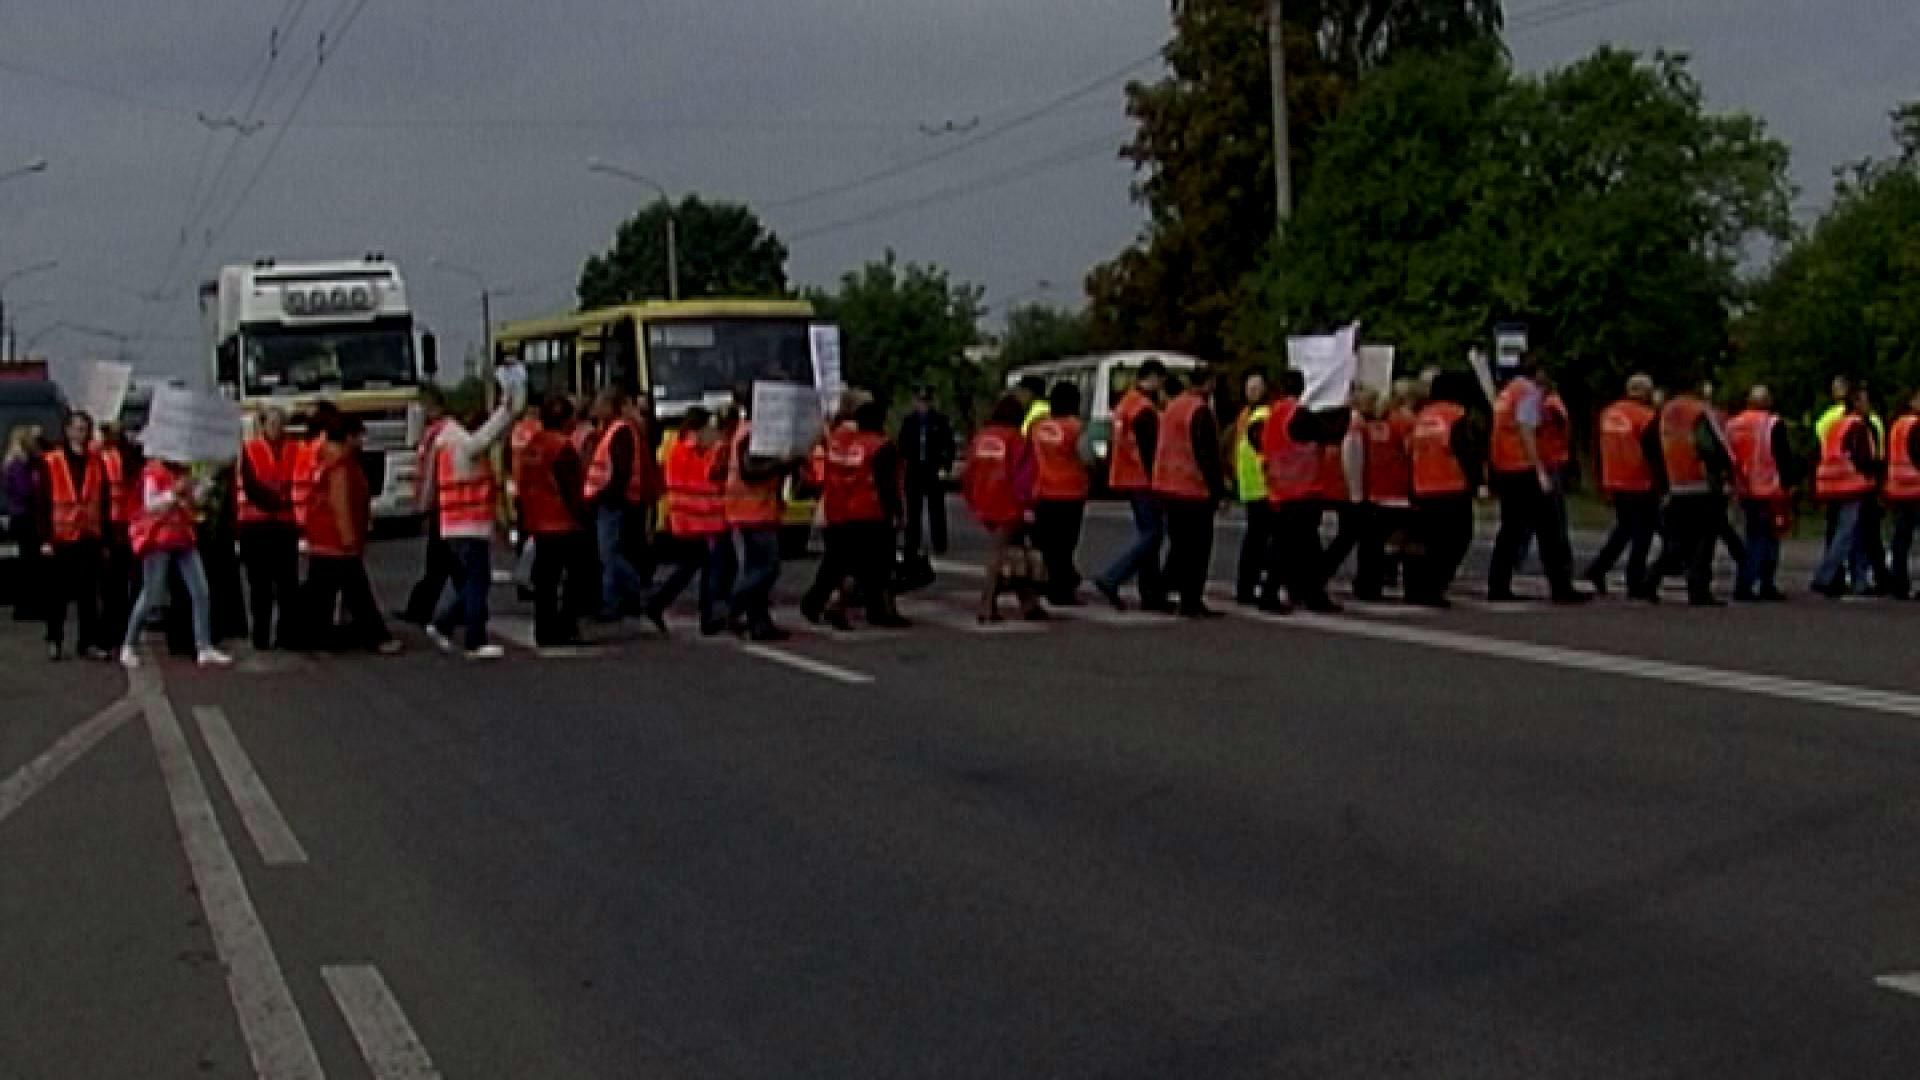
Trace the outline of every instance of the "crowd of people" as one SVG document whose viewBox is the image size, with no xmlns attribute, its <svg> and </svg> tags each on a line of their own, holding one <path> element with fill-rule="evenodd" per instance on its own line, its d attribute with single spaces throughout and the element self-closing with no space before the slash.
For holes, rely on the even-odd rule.
<svg viewBox="0 0 1920 1080">
<path fill-rule="evenodd" d="M 581 622 L 643 618 L 664 635 L 668 609 L 697 578 L 700 633 L 783 641 L 772 611 L 790 490 L 817 493 L 825 551 L 798 607 L 804 619 L 850 631 L 855 609 L 870 627 L 905 627 L 895 596 L 932 578 L 931 555 L 946 551 L 945 473 L 960 463 L 965 503 L 989 537 L 978 618 L 1000 621 L 1008 593 L 1026 620 L 1080 602 L 1083 583 L 1119 609 L 1131 583 L 1144 610 L 1204 619 L 1217 514 L 1234 504 L 1246 515 L 1234 600 L 1272 613 L 1340 611 L 1327 585 L 1351 557 L 1355 598 L 1443 607 L 1474 537 L 1476 496 L 1500 505 L 1486 599 L 1513 602 L 1516 568 L 1535 550 L 1552 603 L 1579 604 L 1606 590 L 1622 555 L 1627 597 L 1657 603 L 1663 576 L 1685 576 L 1690 603 L 1715 606 L 1713 560 L 1724 543 L 1736 562 L 1735 600 L 1778 603 L 1780 542 L 1802 482 L 1827 511 L 1827 545 L 1810 587 L 1820 594 L 1910 595 L 1908 563 L 1920 510 L 1920 393 L 1889 426 L 1875 412 L 1866 386 L 1836 379 L 1833 404 L 1813 425 L 1820 451 L 1804 470 L 1766 387 L 1752 387 L 1742 412 L 1724 417 L 1706 383 L 1661 387 L 1639 374 L 1594 418 L 1595 476 L 1615 519 L 1604 544 L 1577 574 L 1566 509 L 1575 430 L 1565 402 L 1528 357 L 1482 407 L 1483 385 L 1464 372 L 1440 372 L 1356 392 L 1343 407 L 1308 408 L 1299 371 L 1246 374 L 1235 421 L 1218 423 L 1219 380 L 1209 368 L 1187 372 L 1184 384 L 1149 361 L 1114 407 L 1104 487 L 1128 502 L 1134 535 L 1111 563 L 1086 582 L 1076 563 L 1095 468 L 1077 384 L 1025 380 L 997 404 L 963 450 L 923 389 L 895 439 L 882 403 L 851 394 L 807 458 L 754 456 L 748 392 L 723 409 L 692 408 L 660 439 L 643 402 L 610 388 L 583 406 L 557 395 L 531 406 L 509 385 L 495 408 L 453 417 L 430 391 L 417 465 L 427 537 L 423 573 L 396 617 L 420 626 L 437 647 L 483 661 L 503 655 L 487 634 L 494 554 L 505 507 L 521 550 L 515 577 L 533 607 L 535 645 L 550 650 L 581 645 Z M 364 565 L 371 520 L 361 420 L 321 402 L 295 438 L 282 411 L 260 412 L 234 463 L 216 470 L 141 457 L 137 443 L 75 411 L 52 444 L 28 427 L 12 433 L 4 479 L 31 590 L 17 610 L 45 622 L 48 653 L 141 664 L 138 645 L 151 608 L 166 599 L 176 646 L 207 666 L 230 663 L 218 640 L 248 633 L 255 649 L 397 650 Z"/>
</svg>

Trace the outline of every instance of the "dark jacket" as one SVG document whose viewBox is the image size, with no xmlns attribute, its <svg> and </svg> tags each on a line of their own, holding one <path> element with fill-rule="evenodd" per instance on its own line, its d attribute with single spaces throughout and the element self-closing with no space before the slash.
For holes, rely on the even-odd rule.
<svg viewBox="0 0 1920 1080">
<path fill-rule="evenodd" d="M 624 426 L 612 433 L 612 444 L 609 448 L 611 459 L 611 478 L 606 486 L 597 496 L 595 505 L 619 508 L 627 507 L 626 492 L 630 478 L 634 449 L 634 436 L 630 427 Z"/>
<path fill-rule="evenodd" d="M 948 419 L 937 410 L 929 409 L 926 413 L 912 412 L 902 421 L 897 441 L 898 450 L 903 464 L 910 472 L 943 472 L 951 469 L 955 461 L 956 451 L 955 435 Z"/>
</svg>

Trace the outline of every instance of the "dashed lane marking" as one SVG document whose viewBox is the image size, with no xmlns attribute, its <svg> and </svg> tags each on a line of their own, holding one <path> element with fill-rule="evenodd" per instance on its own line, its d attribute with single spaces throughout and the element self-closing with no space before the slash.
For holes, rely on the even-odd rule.
<svg viewBox="0 0 1920 1080">
<path fill-rule="evenodd" d="M 301 865 L 308 862 L 308 857 L 232 728 L 223 709 L 211 707 L 196 707 L 192 714 L 245 826 L 267 866 Z"/>
<path fill-rule="evenodd" d="M 64 734 L 44 752 L 0 782 L 0 823 L 4 821 L 107 736 L 117 730 L 140 711 L 140 704 L 130 696 L 121 698 Z"/>
<path fill-rule="evenodd" d="M 876 682 L 873 675 L 832 664 L 803 655 L 760 643 L 740 642 L 736 646 L 742 653 L 847 685 L 868 685 Z"/>
<path fill-rule="evenodd" d="M 437 1080 L 441 1075 L 389 987 L 376 966 L 323 966 L 322 975 L 376 1080 Z"/>
<path fill-rule="evenodd" d="M 1914 997 L 1920 997 L 1920 971 L 1890 973 L 1877 977 L 1874 982 L 1882 988 Z"/>
</svg>

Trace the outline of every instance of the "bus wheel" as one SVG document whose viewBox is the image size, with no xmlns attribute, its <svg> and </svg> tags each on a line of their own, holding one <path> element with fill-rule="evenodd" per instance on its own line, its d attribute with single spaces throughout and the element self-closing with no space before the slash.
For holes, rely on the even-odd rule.
<svg viewBox="0 0 1920 1080">
<path fill-rule="evenodd" d="M 780 534 L 780 552 L 783 560 L 791 561 L 805 559 L 809 554 L 811 527 L 806 525 L 782 527 Z"/>
</svg>

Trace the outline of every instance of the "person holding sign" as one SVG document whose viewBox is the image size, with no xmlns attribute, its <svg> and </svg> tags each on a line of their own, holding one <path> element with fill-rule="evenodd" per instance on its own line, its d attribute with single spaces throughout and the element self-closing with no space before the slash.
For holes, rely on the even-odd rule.
<svg viewBox="0 0 1920 1080">
<path fill-rule="evenodd" d="M 435 443 L 435 475 L 441 534 L 455 558 L 451 575 L 455 591 L 444 602 L 426 632 L 437 647 L 451 652 L 451 632 L 464 625 L 464 655 L 471 660 L 498 660 L 505 652 L 487 639 L 488 599 L 492 583 L 491 554 L 498 502 L 498 482 L 491 455 L 494 447 L 504 439 L 513 418 L 523 406 L 525 382 L 505 377 L 519 370 L 515 365 L 501 371 L 502 401 L 490 417 L 476 409 L 444 426 Z"/>
<path fill-rule="evenodd" d="M 1590 598 L 1573 586 L 1573 560 L 1560 493 L 1558 444 L 1550 435 L 1543 446 L 1542 427 L 1560 421 L 1549 412 L 1548 396 L 1537 380 L 1539 371 L 1537 357 L 1530 352 L 1523 355 L 1512 378 L 1495 399 L 1490 457 L 1492 490 L 1500 502 L 1500 527 L 1496 537 L 1488 579 L 1488 600 L 1506 604 L 1518 599 L 1511 589 L 1514 572 L 1530 541 L 1537 536 L 1541 561 L 1553 604 L 1579 604 Z"/>
<path fill-rule="evenodd" d="M 1261 593 L 1260 610 L 1286 615 L 1295 604 L 1317 613 L 1336 613 L 1343 610 L 1326 595 L 1326 557 L 1320 545 L 1320 526 L 1323 513 L 1321 471 L 1326 448 L 1343 444 L 1351 419 L 1351 411 L 1343 407 L 1321 412 L 1310 412 L 1301 399 L 1307 385 L 1301 371 L 1291 367 L 1279 374 L 1276 397 L 1263 432 L 1262 452 L 1274 528 L 1272 563 Z M 1281 602 L 1278 591 L 1284 580 L 1291 603 Z"/>
<path fill-rule="evenodd" d="M 648 600 L 643 614 L 663 634 L 668 633 L 664 614 L 696 575 L 700 576 L 699 605 L 701 636 L 720 635 L 727 627 L 726 609 L 737 568 L 726 522 L 723 492 L 726 463 L 723 456 L 727 448 L 707 409 L 695 406 L 684 414 L 677 435 L 666 453 L 665 476 L 669 497 L 668 528 L 674 564 L 668 577 Z"/>
<path fill-rule="evenodd" d="M 131 545 L 142 566 L 142 586 L 131 610 L 119 657 L 123 667 L 136 670 L 141 663 L 136 647 L 150 609 L 168 587 L 168 571 L 177 569 L 187 590 L 197 663 L 202 667 L 231 666 L 232 658 L 212 646 L 209 587 L 196 542 L 194 518 L 201 493 L 186 464 L 151 458 L 147 463 L 141 479 L 141 503 L 130 526 Z"/>
<path fill-rule="evenodd" d="M 740 416 L 729 445 L 725 448 L 726 466 L 723 506 L 727 525 L 738 539 L 741 552 L 741 570 L 729 607 L 735 630 L 758 642 L 785 641 L 790 635 L 773 623 L 771 615 L 772 594 L 781 569 L 780 529 L 784 521 L 782 487 L 790 461 L 752 455 L 752 394 L 750 390 L 734 395 Z"/>
</svg>

